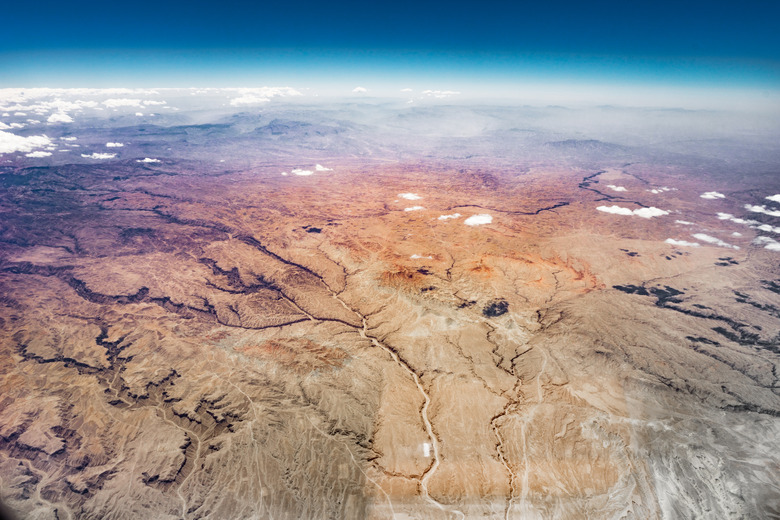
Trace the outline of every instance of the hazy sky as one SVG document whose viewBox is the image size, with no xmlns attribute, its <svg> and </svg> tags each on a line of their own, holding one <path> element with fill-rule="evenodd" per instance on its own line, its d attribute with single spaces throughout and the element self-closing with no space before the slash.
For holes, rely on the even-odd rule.
<svg viewBox="0 0 780 520">
<path fill-rule="evenodd" d="M 310 2 L 163 1 L 108 2 L 95 0 L 68 2 L 46 0 L 35 2 L 8 1 L 0 10 L 0 87 L 35 86 L 212 86 L 276 84 L 321 88 L 363 84 L 375 89 L 382 85 L 508 92 L 516 85 L 596 85 L 705 87 L 722 89 L 745 88 L 765 93 L 780 90 L 780 2 L 772 1 L 560 1 L 473 1 L 427 2 L 423 0 Z"/>
</svg>

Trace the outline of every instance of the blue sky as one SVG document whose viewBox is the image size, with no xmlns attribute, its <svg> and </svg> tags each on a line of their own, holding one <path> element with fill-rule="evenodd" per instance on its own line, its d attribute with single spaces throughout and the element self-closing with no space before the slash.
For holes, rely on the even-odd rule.
<svg viewBox="0 0 780 520">
<path fill-rule="evenodd" d="M 384 81 L 459 84 L 535 82 L 561 82 L 728 86 L 780 89 L 780 2 L 769 1 L 720 2 L 716 1 L 638 2 L 623 1 L 494 2 L 432 2 L 401 0 L 390 2 L 265 2 L 205 1 L 65 2 L 44 0 L 40 2 L 11 2 L 3 7 L 0 34 L 0 86 L 163 86 L 271 84 Z"/>
</svg>

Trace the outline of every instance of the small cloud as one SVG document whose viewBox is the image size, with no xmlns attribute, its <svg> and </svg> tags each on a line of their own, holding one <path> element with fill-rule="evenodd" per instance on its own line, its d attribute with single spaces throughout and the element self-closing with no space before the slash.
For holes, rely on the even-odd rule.
<svg viewBox="0 0 780 520">
<path fill-rule="evenodd" d="M 493 217 L 489 214 L 477 214 L 467 218 L 464 222 L 464 224 L 471 226 L 483 225 L 492 223 Z"/>
<path fill-rule="evenodd" d="M 142 117 L 144 114 L 140 112 L 136 112 L 135 115 L 136 116 Z"/>
<path fill-rule="evenodd" d="M 769 237 L 763 236 L 758 236 L 753 242 L 754 244 L 759 245 L 764 245 L 764 248 L 773 251 L 780 251 L 780 242 L 777 241 Z"/>
<path fill-rule="evenodd" d="M 123 147 L 124 145 L 123 143 L 117 142 L 107 142 L 106 145 L 106 147 L 113 148 L 119 147 Z"/>
<path fill-rule="evenodd" d="M 399 90 L 401 91 L 399 92 L 411 92 L 414 90 L 410 88 L 404 88 Z"/>
<path fill-rule="evenodd" d="M 47 122 L 52 123 L 72 123 L 73 121 L 72 117 L 67 114 L 63 112 L 57 112 L 52 114 L 47 118 Z"/>
<path fill-rule="evenodd" d="M 332 168 L 328 168 L 319 164 L 316 164 L 315 167 L 315 171 L 321 172 L 328 171 L 333 171 L 333 169 Z"/>
<path fill-rule="evenodd" d="M 311 170 L 307 170 L 295 168 L 291 170 L 292 173 L 299 176 L 308 176 L 313 174 L 314 172 Z"/>
<path fill-rule="evenodd" d="M 76 137 L 70 136 L 72 137 L 60 137 L 60 140 L 67 141 L 73 141 L 77 140 L 77 137 Z"/>
<path fill-rule="evenodd" d="M 422 197 L 414 193 L 402 193 L 397 196 L 406 200 L 420 200 L 423 198 Z"/>
<path fill-rule="evenodd" d="M 644 218 L 650 218 L 669 214 L 669 212 L 658 208 L 653 207 L 641 208 L 632 210 L 628 208 L 621 207 L 616 205 L 610 206 L 600 206 L 596 208 L 599 211 L 613 214 L 629 216 L 638 216 Z"/>
<path fill-rule="evenodd" d="M 736 232 L 732 232 L 732 234 L 731 235 L 735 237 L 739 237 L 743 236 L 742 233 Z"/>
<path fill-rule="evenodd" d="M 438 217 L 438 220 L 442 220 L 455 219 L 460 217 L 462 215 L 458 213 L 453 213 L 455 214 L 446 215 L 442 215 Z"/>
<path fill-rule="evenodd" d="M 737 249 L 741 249 L 738 246 L 732 245 L 725 242 L 715 237 L 710 236 L 703 233 L 699 233 L 691 235 L 696 239 L 707 243 L 722 247 Z"/>
<path fill-rule="evenodd" d="M 410 259 L 431 259 L 434 257 L 430 256 L 424 256 L 416 254 L 414 254 L 410 256 Z"/>
<path fill-rule="evenodd" d="M 0 131 L 0 154 L 19 152 L 31 152 L 37 148 L 43 148 L 51 146 L 52 142 L 46 135 L 25 137 L 16 135 L 12 133 Z"/>
<path fill-rule="evenodd" d="M 670 238 L 669 238 L 665 240 L 665 243 L 676 246 L 689 247 L 698 247 L 700 244 L 696 242 L 690 242 L 682 240 L 678 240 Z"/>
<path fill-rule="evenodd" d="M 725 198 L 725 195 L 721 193 L 714 191 L 709 191 L 711 192 L 706 192 L 700 195 L 700 198 L 713 200 L 716 199 L 721 199 Z"/>
<path fill-rule="evenodd" d="M 145 158 L 141 160 L 136 160 L 136 162 L 141 163 L 145 163 L 149 164 L 154 163 L 158 163 L 162 162 L 158 159 L 152 158 L 145 157 L 147 158 Z"/>
<path fill-rule="evenodd" d="M 81 154 L 82 157 L 87 158 L 98 160 L 105 159 L 111 159 L 116 157 L 116 153 L 104 153 L 94 152 L 96 153 L 88 154 Z"/>
<path fill-rule="evenodd" d="M 744 206 L 746 210 L 753 212 L 765 214 L 771 216 L 780 217 L 780 210 L 773 209 L 768 209 L 763 205 L 760 206 L 748 204 Z"/>
<path fill-rule="evenodd" d="M 110 108 L 127 107 L 142 107 L 142 100 L 138 99 L 124 98 L 111 98 L 103 101 L 103 105 Z"/>
<path fill-rule="evenodd" d="M 152 105 L 166 105 L 167 103 L 166 101 L 148 100 L 144 100 L 142 103 L 147 106 Z"/>
<path fill-rule="evenodd" d="M 460 94 L 462 93 L 458 91 L 446 90 L 426 90 L 421 92 L 422 94 L 430 97 L 434 97 L 440 99 L 449 97 Z"/>
<path fill-rule="evenodd" d="M 289 174 L 285 171 L 280 173 L 282 174 L 281 175 L 283 176 L 287 176 Z"/>
<path fill-rule="evenodd" d="M 688 226 L 690 225 L 694 225 L 694 223 L 692 222 L 681 220 L 675 220 L 675 223 Z"/>
<path fill-rule="evenodd" d="M 369 90 L 363 87 L 359 86 L 353 89 L 352 92 L 353 93 L 359 94 L 360 93 L 365 93 Z"/>
<path fill-rule="evenodd" d="M 780 194 L 774 194 L 776 195 L 768 196 L 767 195 L 766 199 L 775 202 L 780 203 Z"/>
<path fill-rule="evenodd" d="M 625 187 L 613 185 L 607 185 L 607 187 L 614 191 L 619 192 L 626 192 L 627 190 Z"/>
<path fill-rule="evenodd" d="M 236 106 L 257 105 L 266 103 L 270 101 L 270 98 L 251 95 L 245 95 L 231 100 L 229 105 Z"/>
<path fill-rule="evenodd" d="M 52 153 L 44 151 L 35 151 L 26 154 L 25 153 L 26 157 L 36 158 L 40 158 L 47 157 L 52 155 Z"/>
<path fill-rule="evenodd" d="M 27 113 L 18 111 L 20 112 L 16 112 L 15 111 L 14 116 L 24 117 L 27 116 Z"/>
<path fill-rule="evenodd" d="M 408 207 L 403 210 L 407 212 L 423 210 L 425 208 L 421 206 L 411 206 L 413 207 Z"/>
</svg>

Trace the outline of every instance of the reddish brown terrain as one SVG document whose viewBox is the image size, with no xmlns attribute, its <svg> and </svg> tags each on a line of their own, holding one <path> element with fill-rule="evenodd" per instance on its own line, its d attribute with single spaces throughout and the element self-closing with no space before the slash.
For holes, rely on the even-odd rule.
<svg viewBox="0 0 780 520">
<path fill-rule="evenodd" d="M 727 213 L 776 227 L 780 218 L 744 211 L 745 204 L 766 204 L 777 186 L 736 186 L 718 177 L 704 179 L 684 164 L 606 161 L 535 161 L 517 165 L 421 159 L 387 161 L 348 156 L 320 161 L 333 170 L 298 176 L 271 162 L 220 166 L 193 158 L 139 164 L 135 159 L 29 167 L 19 161 L 3 171 L 0 265 L 0 498 L 20 518 L 60 519 L 543 518 L 777 518 L 780 513 L 780 254 L 756 240 L 757 228 L 716 215 Z M 662 209 L 668 213 L 647 218 L 595 209 L 612 206 Z M 699 196 L 712 189 L 727 195 L 714 201 Z M 694 234 L 721 238 L 726 245 L 709 243 Z M 672 245 L 666 238 L 698 245 Z"/>
</svg>

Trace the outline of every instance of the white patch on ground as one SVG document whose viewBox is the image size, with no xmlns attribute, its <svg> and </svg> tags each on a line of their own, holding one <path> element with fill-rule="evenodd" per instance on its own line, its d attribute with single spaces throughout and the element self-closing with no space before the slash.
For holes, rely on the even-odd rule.
<svg viewBox="0 0 780 520">
<path fill-rule="evenodd" d="M 467 218 L 463 223 L 470 226 L 474 226 L 487 224 L 491 224 L 493 220 L 492 216 L 488 214 L 477 214 Z"/>
<path fill-rule="evenodd" d="M 162 162 L 158 159 L 152 158 L 145 157 L 147 158 L 145 158 L 141 160 L 136 160 L 136 162 L 141 163 L 158 163 Z"/>
<path fill-rule="evenodd" d="M 768 196 L 765 198 L 770 201 L 780 203 L 780 194 L 774 194 L 776 195 Z"/>
<path fill-rule="evenodd" d="M 119 147 L 123 147 L 124 145 L 123 143 L 115 142 L 107 142 L 106 145 L 106 147 L 112 148 Z"/>
<path fill-rule="evenodd" d="M 700 241 L 715 245 L 722 247 L 737 249 L 741 249 L 739 247 L 725 242 L 718 238 L 707 235 L 703 233 L 699 233 L 691 235 L 695 238 Z"/>
<path fill-rule="evenodd" d="M 408 207 L 403 210 L 407 212 L 413 211 L 417 211 L 422 210 L 425 208 L 421 206 L 411 206 L 413 207 Z"/>
<path fill-rule="evenodd" d="M 669 238 L 665 240 L 665 243 L 676 246 L 689 247 L 698 247 L 700 244 L 696 242 L 691 242 L 682 240 L 678 240 L 670 238 Z"/>
<path fill-rule="evenodd" d="M 764 248 L 772 251 L 776 251 L 780 252 L 780 242 L 777 241 L 769 237 L 763 236 L 758 236 L 753 242 L 754 244 L 759 245 L 764 245 Z"/>
<path fill-rule="evenodd" d="M 314 171 L 295 168 L 291 170 L 292 173 L 299 176 L 307 176 L 311 175 L 315 172 Z"/>
<path fill-rule="evenodd" d="M 607 185 L 607 188 L 609 188 L 614 191 L 619 192 L 626 192 L 627 190 L 625 187 L 613 185 Z"/>
<path fill-rule="evenodd" d="M 713 200 L 717 199 L 721 199 L 725 198 L 725 195 L 721 193 L 714 191 L 709 191 L 711 192 L 706 192 L 700 195 L 700 198 Z"/>
<path fill-rule="evenodd" d="M 438 220 L 442 220 L 455 219 L 460 217 L 462 215 L 458 213 L 453 213 L 455 214 L 446 215 L 442 215 L 438 217 Z"/>
<path fill-rule="evenodd" d="M 32 152 L 34 149 L 47 147 L 52 145 L 51 140 L 46 135 L 25 137 L 16 135 L 12 133 L 0 131 L 0 154 L 19 152 Z"/>
<path fill-rule="evenodd" d="M 52 113 L 47 119 L 47 122 L 52 123 L 72 123 L 73 121 L 72 117 L 67 114 L 63 112 Z"/>
<path fill-rule="evenodd" d="M 414 254 L 410 256 L 410 259 L 431 259 L 434 257 L 430 256 L 424 256 L 416 254 Z"/>
<path fill-rule="evenodd" d="M 332 168 L 328 168 L 320 164 L 316 164 L 315 167 L 315 171 L 321 172 L 328 171 L 333 171 L 333 169 Z"/>
<path fill-rule="evenodd" d="M 669 212 L 655 207 L 641 208 L 633 210 L 615 205 L 610 206 L 600 206 L 596 208 L 599 211 L 614 214 L 628 216 L 638 216 L 644 218 L 650 218 L 669 214 Z"/>
<path fill-rule="evenodd" d="M 771 208 L 767 210 L 766 206 L 762 205 L 761 206 L 755 205 L 745 204 L 745 209 L 752 212 L 761 213 L 772 216 L 780 217 L 780 209 Z"/>
<path fill-rule="evenodd" d="M 82 157 L 87 158 L 98 160 L 107 159 L 111 159 L 116 157 L 116 153 L 103 153 L 95 152 L 91 154 L 81 154 Z"/>
<path fill-rule="evenodd" d="M 26 157 L 35 158 L 40 158 L 47 157 L 52 155 L 52 153 L 44 151 L 36 151 L 25 154 Z"/>
<path fill-rule="evenodd" d="M 406 200 L 420 200 L 423 198 L 422 197 L 414 193 L 402 193 L 397 195 L 400 197 Z"/>
<path fill-rule="evenodd" d="M 680 220 L 675 220 L 675 223 L 683 225 L 694 225 L 694 223 L 692 222 Z"/>
</svg>

